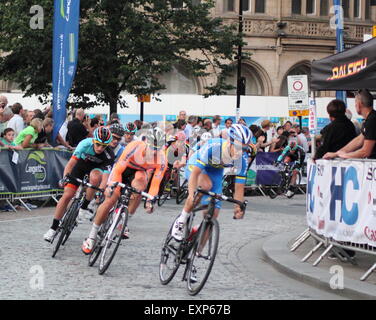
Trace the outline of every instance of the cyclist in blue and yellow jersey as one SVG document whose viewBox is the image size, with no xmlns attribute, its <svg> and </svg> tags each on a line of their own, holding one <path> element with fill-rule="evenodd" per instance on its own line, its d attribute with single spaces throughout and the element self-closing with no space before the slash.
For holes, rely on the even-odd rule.
<svg viewBox="0 0 376 320">
<path fill-rule="evenodd" d="M 297 170 L 303 166 L 305 158 L 305 152 L 303 148 L 298 144 L 298 139 L 295 137 L 290 137 L 288 141 L 288 145 L 284 149 L 282 153 L 278 158 L 276 162 L 278 164 L 283 162 L 288 163 L 294 162 L 293 167 L 293 171 L 289 189 L 285 195 L 290 198 L 294 195 L 297 176 Z"/>
<path fill-rule="evenodd" d="M 111 149 L 107 148 L 112 140 L 112 135 L 109 129 L 103 126 L 97 128 L 93 133 L 93 137 L 84 139 L 78 144 L 72 156 L 68 162 L 64 170 L 64 178 L 68 175 L 82 180 L 85 175 L 90 174 L 90 183 L 103 189 L 106 187 L 107 180 L 113 165 L 115 156 Z M 44 236 L 44 239 L 50 243 L 53 239 L 60 222 L 70 201 L 74 196 L 78 188 L 78 182 L 71 181 L 64 186 L 64 192 L 56 207 L 52 226 Z M 81 217 L 88 213 L 87 206 L 94 197 L 95 191 L 91 188 L 87 188 L 86 197 L 81 208 L 79 214 Z"/>
<path fill-rule="evenodd" d="M 222 180 L 224 172 L 224 167 L 235 167 L 236 176 L 235 181 L 235 191 L 234 198 L 240 201 L 244 201 L 244 187 L 246 180 L 246 173 L 248 162 L 248 157 L 247 150 L 252 134 L 248 128 L 240 124 L 234 124 L 228 130 L 228 139 L 216 138 L 210 139 L 197 151 L 189 158 L 186 170 L 186 177 L 188 181 L 188 190 L 189 194 L 182 212 L 175 222 L 172 231 L 172 236 L 179 241 L 183 239 L 185 224 L 195 204 L 194 199 L 195 193 L 198 186 L 205 190 L 220 194 L 222 193 Z M 238 205 L 235 205 L 234 212 L 234 219 L 239 219 L 243 218 L 244 213 Z M 222 203 L 216 201 L 214 217 L 217 217 Z M 208 197 L 204 197 L 202 202 L 206 205 Z"/>
</svg>

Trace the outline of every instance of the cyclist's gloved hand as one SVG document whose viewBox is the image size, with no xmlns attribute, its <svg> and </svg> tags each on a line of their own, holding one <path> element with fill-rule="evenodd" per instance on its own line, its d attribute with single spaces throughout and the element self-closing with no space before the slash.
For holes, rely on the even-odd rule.
<svg viewBox="0 0 376 320">
<path fill-rule="evenodd" d="M 234 214 L 233 218 L 236 219 L 243 219 L 244 215 L 244 211 L 242 211 L 242 209 L 237 205 L 236 205 L 234 210 Z"/>
<path fill-rule="evenodd" d="M 65 176 L 61 179 L 60 179 L 58 183 L 59 187 L 64 188 L 67 183 L 69 182 L 69 178 L 66 176 Z"/>
<path fill-rule="evenodd" d="M 149 214 L 153 213 L 154 209 L 154 201 L 148 200 L 147 199 L 146 206 L 146 212 Z"/>
<path fill-rule="evenodd" d="M 273 167 L 274 166 L 276 167 L 280 165 L 280 162 L 278 161 L 274 161 L 273 163 Z"/>
</svg>

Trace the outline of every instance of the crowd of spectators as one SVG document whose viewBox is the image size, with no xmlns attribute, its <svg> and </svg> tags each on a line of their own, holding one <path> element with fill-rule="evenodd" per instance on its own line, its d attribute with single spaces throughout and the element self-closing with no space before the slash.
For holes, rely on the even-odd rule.
<svg viewBox="0 0 376 320">
<path fill-rule="evenodd" d="M 52 133 L 54 124 L 51 108 L 30 110 L 25 110 L 19 102 L 8 106 L 8 100 L 4 95 L 0 95 L 0 147 L 13 149 L 51 147 L 61 146 L 73 150 L 81 140 L 91 136 L 94 130 L 99 126 L 119 123 L 125 127 L 125 123 L 121 123 L 119 114 L 115 113 L 111 114 L 108 123 L 104 122 L 102 116 L 98 115 L 90 119 L 83 109 L 77 109 L 70 112 L 57 137 L 56 141 L 52 141 Z M 376 113 L 373 109 L 373 96 L 366 90 L 360 90 L 356 96 L 355 101 L 357 113 L 365 119 L 362 128 L 357 120 L 351 120 L 352 115 L 342 100 L 333 100 L 327 105 L 327 110 L 331 123 L 321 130 L 320 135 L 316 136 L 316 153 L 312 155 L 313 159 L 340 157 L 367 157 L 376 158 L 376 132 L 373 123 L 376 119 Z M 287 121 L 282 125 L 276 126 L 269 120 L 263 120 L 260 125 L 250 124 L 249 127 L 253 134 L 252 144 L 257 152 L 281 152 L 287 145 L 290 137 L 296 137 L 299 144 L 307 154 L 311 152 L 311 138 L 307 127 L 301 128 L 299 124 Z M 187 111 L 181 110 L 178 115 L 175 123 L 148 123 L 137 120 L 133 122 L 136 131 L 162 125 L 168 137 L 181 131 L 188 140 L 197 141 L 206 131 L 213 137 L 226 137 L 226 129 L 230 127 L 234 121 L 230 118 L 223 118 L 219 115 L 204 118 L 193 115 L 187 116 Z M 244 125 L 249 126 L 244 119 L 240 118 L 238 122 Z M 131 139 L 127 135 L 127 142 Z"/>
</svg>

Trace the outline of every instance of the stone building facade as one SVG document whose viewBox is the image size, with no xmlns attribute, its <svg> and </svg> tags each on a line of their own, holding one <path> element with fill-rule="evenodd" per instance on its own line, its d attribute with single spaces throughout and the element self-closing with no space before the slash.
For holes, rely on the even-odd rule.
<svg viewBox="0 0 376 320">
<path fill-rule="evenodd" d="M 333 21 L 333 0 L 243 0 L 243 29 L 246 45 L 242 50 L 252 55 L 242 62 L 242 74 L 246 79 L 246 95 L 277 96 L 287 95 L 287 75 L 309 74 L 311 61 L 315 59 L 320 59 L 335 53 L 335 31 L 330 25 L 330 21 Z M 345 20 L 345 44 L 348 48 L 362 42 L 364 34 L 372 34 L 372 25 L 376 24 L 376 6 L 371 6 L 371 0 L 342 0 Z M 214 76 L 205 78 L 195 79 L 177 65 L 171 72 L 161 77 L 167 88 L 163 93 L 196 94 L 204 94 L 204 87 L 215 80 Z M 212 12 L 213 15 L 223 18 L 226 24 L 237 24 L 239 15 L 239 0 L 216 0 L 216 5 Z M 10 82 L 0 82 L 0 91 L 8 91 L 15 90 L 16 86 Z M 236 72 L 228 79 L 228 83 L 236 84 Z M 236 94 L 235 89 L 228 94 Z"/>
</svg>

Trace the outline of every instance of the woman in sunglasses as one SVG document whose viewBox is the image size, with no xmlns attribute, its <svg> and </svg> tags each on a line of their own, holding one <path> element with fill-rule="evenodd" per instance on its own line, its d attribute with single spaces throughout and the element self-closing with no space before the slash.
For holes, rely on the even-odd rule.
<svg viewBox="0 0 376 320">
<path fill-rule="evenodd" d="M 68 175 L 82 180 L 85 175 L 89 174 L 90 183 L 103 189 L 106 187 L 107 180 L 114 163 L 115 156 L 111 148 L 107 148 L 113 139 L 111 132 L 108 128 L 102 126 L 96 129 L 93 133 L 93 137 L 84 139 L 79 143 L 64 170 L 64 178 Z M 61 219 L 70 201 L 74 196 L 78 188 L 78 182 L 71 181 L 64 186 L 64 192 L 56 207 L 52 226 L 44 236 L 44 239 L 49 242 L 52 242 Z M 89 203 L 94 198 L 95 190 L 91 188 L 87 188 L 86 197 L 80 209 L 79 217 L 91 215 L 87 208 Z"/>
</svg>

